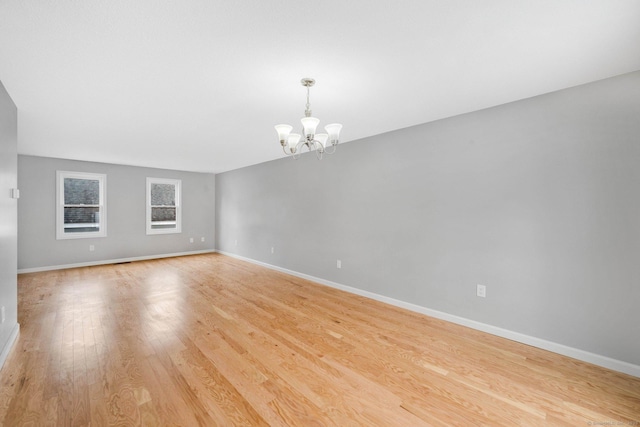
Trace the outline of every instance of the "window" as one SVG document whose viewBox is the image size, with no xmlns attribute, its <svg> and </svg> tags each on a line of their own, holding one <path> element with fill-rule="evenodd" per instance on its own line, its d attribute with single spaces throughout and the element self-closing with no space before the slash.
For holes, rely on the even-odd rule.
<svg viewBox="0 0 640 427">
<path fill-rule="evenodd" d="M 147 234 L 156 234 L 181 233 L 181 181 L 173 179 L 151 178 L 147 178 L 147 205 L 146 214 Z"/>
<path fill-rule="evenodd" d="M 57 171 L 57 188 L 56 235 L 57 239 L 65 239 L 99 237 L 106 237 L 106 199 L 105 195 L 106 175 L 88 173 Z"/>
</svg>

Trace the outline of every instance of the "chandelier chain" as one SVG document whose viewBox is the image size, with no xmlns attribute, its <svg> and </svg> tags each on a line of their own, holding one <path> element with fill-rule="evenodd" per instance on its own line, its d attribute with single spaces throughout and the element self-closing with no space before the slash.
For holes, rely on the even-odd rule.
<svg viewBox="0 0 640 427">
<path fill-rule="evenodd" d="M 306 117 L 310 117 L 312 113 L 310 109 L 310 86 L 307 85 L 306 87 L 307 91 L 307 100 L 305 114 Z"/>
</svg>

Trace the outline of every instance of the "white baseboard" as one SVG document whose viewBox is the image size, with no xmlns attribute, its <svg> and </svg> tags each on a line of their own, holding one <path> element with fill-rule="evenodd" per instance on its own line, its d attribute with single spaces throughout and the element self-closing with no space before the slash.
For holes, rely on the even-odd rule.
<svg viewBox="0 0 640 427">
<path fill-rule="evenodd" d="M 147 260 L 192 255 L 217 252 L 213 249 L 209 249 L 207 250 L 203 250 L 166 254 L 134 257 L 104 260 L 100 260 L 81 263 L 70 264 L 21 269 L 18 269 L 18 274 L 30 273 L 55 270 L 103 265 Z"/>
<path fill-rule="evenodd" d="M 11 332 L 10 336 L 0 354 L 0 369 L 2 369 L 7 358 L 16 341 L 19 334 L 20 326 L 17 322 Z"/>
<path fill-rule="evenodd" d="M 458 316 L 424 307 L 367 291 L 355 288 L 262 262 L 231 253 L 218 250 L 218 253 L 242 260 L 274 270 L 305 279 L 331 287 L 386 303 L 412 311 L 484 332 L 549 351 L 640 378 L 640 366 L 564 345 L 501 328 Z"/>
</svg>

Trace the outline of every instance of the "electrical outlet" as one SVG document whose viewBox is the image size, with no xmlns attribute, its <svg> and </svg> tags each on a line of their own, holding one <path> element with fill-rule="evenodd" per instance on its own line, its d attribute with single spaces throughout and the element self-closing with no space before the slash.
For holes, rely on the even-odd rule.
<svg viewBox="0 0 640 427">
<path fill-rule="evenodd" d="M 477 296 L 482 298 L 486 297 L 486 287 L 485 285 L 477 284 Z"/>
<path fill-rule="evenodd" d="M 189 239 L 190 243 L 194 243 L 194 238 L 192 237 Z"/>
<path fill-rule="evenodd" d="M 338 259 L 337 262 L 337 268 L 340 269 L 341 269 L 341 260 Z"/>
<path fill-rule="evenodd" d="M 271 254 L 274 254 L 274 247 L 271 247 Z"/>
<path fill-rule="evenodd" d="M 201 237 L 201 242 L 205 242 L 205 237 Z"/>
<path fill-rule="evenodd" d="M 235 239 L 235 246 L 238 246 L 238 241 L 239 240 Z"/>
<path fill-rule="evenodd" d="M 89 245 L 89 251 L 93 252 L 94 250 L 95 252 L 95 246 L 93 245 Z"/>
</svg>

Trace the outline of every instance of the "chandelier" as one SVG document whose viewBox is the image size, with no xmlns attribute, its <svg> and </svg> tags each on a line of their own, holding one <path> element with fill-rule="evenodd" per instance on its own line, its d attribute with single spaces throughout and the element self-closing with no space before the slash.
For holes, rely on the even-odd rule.
<svg viewBox="0 0 640 427">
<path fill-rule="evenodd" d="M 315 84 L 315 80 L 311 78 L 303 78 L 300 83 L 307 88 L 307 100 L 305 112 L 305 117 L 301 119 L 303 135 L 291 133 L 293 127 L 286 124 L 281 124 L 274 126 L 278 134 L 279 140 L 285 154 L 290 155 L 295 159 L 299 158 L 302 148 L 305 147 L 310 151 L 315 151 L 317 158 L 322 160 L 323 154 L 333 154 L 339 141 L 338 140 L 342 125 L 337 123 L 325 125 L 326 133 L 320 133 L 316 134 L 316 129 L 319 123 L 319 119 L 311 116 L 309 93 L 310 87 Z"/>
</svg>

